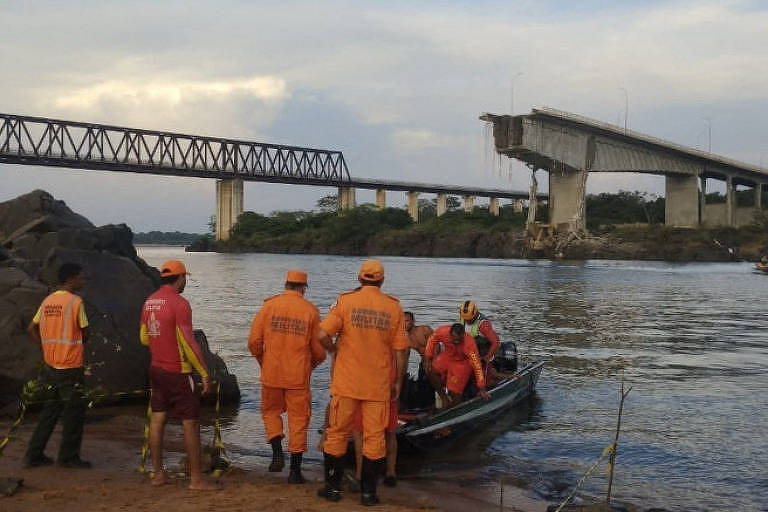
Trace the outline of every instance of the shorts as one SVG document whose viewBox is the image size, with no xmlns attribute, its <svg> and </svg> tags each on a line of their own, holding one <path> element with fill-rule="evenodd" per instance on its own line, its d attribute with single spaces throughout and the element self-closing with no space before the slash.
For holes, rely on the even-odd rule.
<svg viewBox="0 0 768 512">
<path fill-rule="evenodd" d="M 469 380 L 472 373 L 472 369 L 469 360 L 457 361 L 449 358 L 442 353 L 433 359 L 432 367 L 440 374 L 441 378 L 445 383 L 447 390 L 452 393 L 460 395 L 462 394 Z"/>
<path fill-rule="evenodd" d="M 398 406 L 398 401 L 390 401 L 390 412 L 386 432 L 391 433 L 396 431 L 399 425 Z M 353 432 L 362 432 L 363 430 L 362 410 L 359 406 L 355 413 L 352 429 Z"/>
<path fill-rule="evenodd" d="M 170 416 L 185 420 L 198 420 L 200 415 L 200 390 L 196 385 L 191 374 L 177 373 L 170 372 L 154 366 L 150 366 L 149 376 L 151 391 L 151 407 L 153 412 L 168 412 Z"/>
</svg>

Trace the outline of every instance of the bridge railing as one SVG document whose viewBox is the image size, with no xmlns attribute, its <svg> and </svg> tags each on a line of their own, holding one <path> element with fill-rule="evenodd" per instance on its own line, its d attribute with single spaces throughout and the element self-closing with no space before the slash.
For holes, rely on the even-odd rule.
<svg viewBox="0 0 768 512">
<path fill-rule="evenodd" d="M 333 184 L 350 181 L 350 175 L 342 153 L 335 151 L 234 140 L 75 122 L 0 113 L 0 162 L 23 164 L 197 176 L 217 176 L 224 178 L 263 176 L 299 180 L 326 181 Z"/>
</svg>

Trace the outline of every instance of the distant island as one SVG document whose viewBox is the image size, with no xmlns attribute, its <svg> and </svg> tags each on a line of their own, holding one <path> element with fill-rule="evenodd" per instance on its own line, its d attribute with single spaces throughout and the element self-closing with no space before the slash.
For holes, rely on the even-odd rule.
<svg viewBox="0 0 768 512">
<path fill-rule="evenodd" d="M 433 257 L 604 259 L 686 261 L 756 261 L 768 251 L 768 214 L 757 216 L 751 225 L 739 228 L 705 228 L 695 229 L 673 228 L 664 226 L 664 199 L 643 193 L 621 191 L 615 194 L 587 195 L 587 235 L 570 240 L 564 245 L 532 249 L 526 241 L 527 210 L 515 212 L 511 204 L 503 206 L 498 216 L 491 215 L 486 208 L 476 207 L 470 213 L 461 209 L 458 198 L 448 198 L 449 211 L 438 218 L 435 201 L 419 200 L 419 222 L 415 224 L 403 208 L 378 209 L 371 203 L 338 213 L 334 196 L 327 196 L 318 201 L 319 211 L 280 211 L 265 215 L 252 212 L 243 212 L 227 241 L 215 241 L 209 236 L 200 236 L 187 247 L 188 251 L 246 252 L 358 255 L 387 255 Z M 537 208 L 537 219 L 547 219 L 545 206 Z M 718 198 L 707 196 L 710 203 Z"/>
<path fill-rule="evenodd" d="M 134 244 L 145 245 L 161 245 L 184 246 L 190 245 L 205 235 L 197 233 L 186 233 L 177 231 L 169 232 L 155 231 L 135 233 L 133 240 Z"/>
</svg>

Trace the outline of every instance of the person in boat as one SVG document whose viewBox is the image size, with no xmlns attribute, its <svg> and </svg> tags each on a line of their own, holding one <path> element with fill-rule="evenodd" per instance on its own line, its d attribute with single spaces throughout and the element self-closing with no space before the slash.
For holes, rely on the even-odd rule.
<svg viewBox="0 0 768 512">
<path fill-rule="evenodd" d="M 428 339 L 435 332 L 429 326 L 423 325 L 415 325 L 415 318 L 413 313 L 409 311 L 404 312 L 405 318 L 405 328 L 408 335 L 410 349 L 414 350 L 423 358 Z"/>
<path fill-rule="evenodd" d="M 464 325 L 460 323 L 438 327 L 429 339 L 424 353 L 424 369 L 434 388 L 440 396 L 443 408 L 450 408 L 460 403 L 465 389 L 473 372 L 478 390 L 477 395 L 485 399 L 490 399 L 489 395 L 485 389 L 485 378 L 480 356 L 474 340 L 465 330 Z M 434 356 L 438 345 L 442 345 L 443 351 Z"/>
<path fill-rule="evenodd" d="M 461 303 L 458 308 L 460 321 L 464 326 L 469 335 L 475 340 L 481 359 L 488 387 L 492 387 L 497 383 L 500 378 L 491 364 L 489 364 L 500 347 L 500 342 L 490 320 L 480 312 L 475 302 L 468 300 Z"/>
</svg>

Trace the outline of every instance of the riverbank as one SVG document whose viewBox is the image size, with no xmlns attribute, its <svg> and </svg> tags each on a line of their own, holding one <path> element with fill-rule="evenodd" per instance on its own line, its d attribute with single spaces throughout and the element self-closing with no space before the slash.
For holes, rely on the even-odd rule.
<svg viewBox="0 0 768 512">
<path fill-rule="evenodd" d="M 757 261 L 768 252 L 768 230 L 755 225 L 739 228 L 695 229 L 671 228 L 660 225 L 611 226 L 574 240 L 564 247 L 549 246 L 539 250 L 531 250 L 526 242 L 524 230 L 515 223 L 501 221 L 488 225 L 481 222 L 474 224 L 467 221 L 452 228 L 449 223 L 434 219 L 423 225 L 416 224 L 398 229 L 387 228 L 363 236 L 353 233 L 348 236 L 327 237 L 322 230 L 309 228 L 300 232 L 268 236 L 235 236 L 230 241 L 217 242 L 208 238 L 200 240 L 188 247 L 187 251 L 196 252 L 302 254 L 319 254 L 365 256 L 370 255 L 428 257 L 474 258 L 533 258 L 578 260 L 593 259 L 698 262 Z"/>
<path fill-rule="evenodd" d="M 23 423 L 16 437 L 7 447 L 0 459 L 0 477 L 24 478 L 24 484 L 14 496 L 0 498 L 0 510 L 11 512 L 50 509 L 62 512 L 88 510 L 127 510 L 172 509 L 177 512 L 215 510 L 219 511 L 270 510 L 274 512 L 360 510 L 359 494 L 347 492 L 339 504 L 328 503 L 315 495 L 321 485 L 323 471 L 319 464 L 306 463 L 304 472 L 308 483 L 302 487 L 285 483 L 286 474 L 277 475 L 266 472 L 268 460 L 256 467 L 244 467 L 235 462 L 232 469 L 220 479 L 223 486 L 222 491 L 207 493 L 187 490 L 185 479 L 177 472 L 183 449 L 181 426 L 172 423 L 167 427 L 165 460 L 169 470 L 176 475 L 171 484 L 158 488 L 151 487 L 147 479 L 136 472 L 142 440 L 144 406 L 125 406 L 101 408 L 89 411 L 81 456 L 93 463 L 93 470 L 62 469 L 54 466 L 29 469 L 22 468 L 23 451 L 36 422 L 35 414 Z M 527 512 L 546 508 L 547 503 L 529 498 L 523 489 L 505 485 L 503 510 L 499 508 L 498 496 L 491 490 L 466 489 L 426 478 L 402 479 L 396 488 L 379 487 L 382 503 L 373 510 L 393 512 L 407 512 L 429 510 L 457 511 L 470 509 L 483 510 L 492 507 L 496 510 Z M 58 430 L 52 437 L 47 453 L 54 456 L 59 442 Z M 6 419 L 0 421 L 0 432 L 6 433 L 11 422 Z"/>
</svg>

